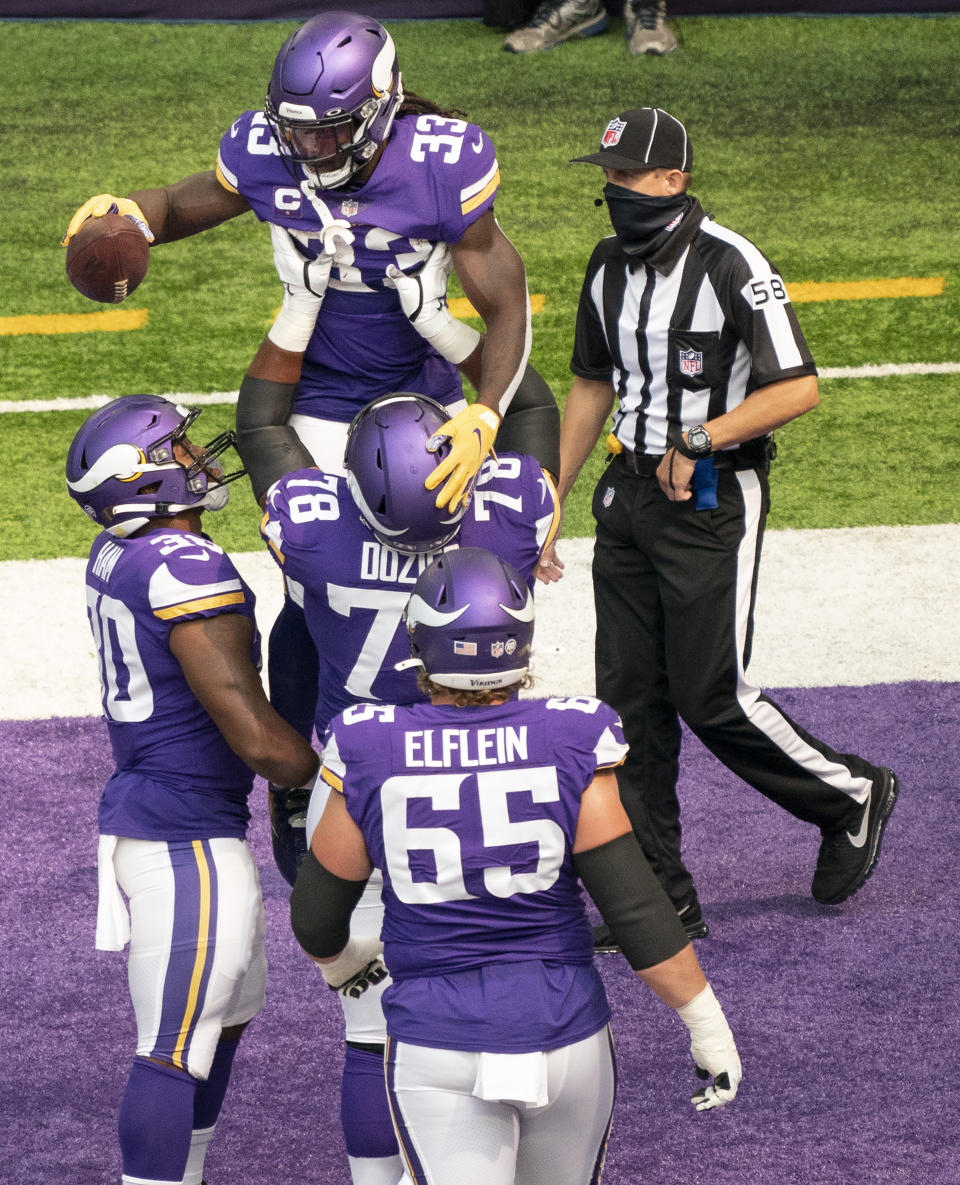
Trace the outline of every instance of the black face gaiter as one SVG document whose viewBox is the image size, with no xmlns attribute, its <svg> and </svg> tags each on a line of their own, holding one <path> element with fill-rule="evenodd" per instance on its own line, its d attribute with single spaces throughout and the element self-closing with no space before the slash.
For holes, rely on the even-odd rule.
<svg viewBox="0 0 960 1185">
<path fill-rule="evenodd" d="M 651 254 L 662 245 L 680 222 L 693 200 L 688 194 L 661 196 L 646 195 L 608 182 L 602 191 L 607 204 L 610 219 L 620 245 L 627 254 L 644 257 Z"/>
</svg>

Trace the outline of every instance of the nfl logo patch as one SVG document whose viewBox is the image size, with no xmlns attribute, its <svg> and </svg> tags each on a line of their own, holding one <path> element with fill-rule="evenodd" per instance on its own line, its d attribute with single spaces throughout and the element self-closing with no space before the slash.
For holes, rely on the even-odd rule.
<svg viewBox="0 0 960 1185">
<path fill-rule="evenodd" d="M 625 121 L 615 118 L 608 124 L 601 141 L 601 146 L 605 148 L 613 147 L 619 143 L 622 134 L 626 127 Z"/>
<path fill-rule="evenodd" d="M 346 217 L 350 217 L 356 215 L 359 211 L 359 203 L 353 199 L 347 199 L 342 202 L 341 207 L 341 213 Z"/>
<path fill-rule="evenodd" d="M 602 498 L 602 504 L 604 508 L 609 508 L 614 498 L 614 491 L 613 487 L 607 487 Z"/>
<path fill-rule="evenodd" d="M 455 640 L 453 644 L 453 654 L 473 657 L 477 656 L 477 647 L 476 643 L 459 640 Z"/>
<path fill-rule="evenodd" d="M 499 640 L 492 643 L 490 649 L 491 657 L 495 658 L 499 658 L 503 657 L 505 648 L 504 642 Z"/>
<path fill-rule="evenodd" d="M 683 375 L 696 376 L 702 373 L 703 367 L 703 352 L 695 350 L 679 350 L 679 356 L 680 370 Z"/>
</svg>

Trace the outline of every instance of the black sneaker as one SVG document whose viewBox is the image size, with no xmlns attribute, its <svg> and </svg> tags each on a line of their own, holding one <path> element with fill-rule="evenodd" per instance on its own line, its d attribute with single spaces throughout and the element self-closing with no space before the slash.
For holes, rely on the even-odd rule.
<svg viewBox="0 0 960 1185">
<path fill-rule="evenodd" d="M 678 914 L 687 936 L 691 940 L 706 938 L 709 934 L 708 924 L 703 919 L 699 901 L 695 900 L 687 905 L 677 909 Z"/>
<path fill-rule="evenodd" d="M 891 770 L 884 767 L 877 782 L 872 785 L 859 825 L 855 831 L 844 829 L 823 835 L 811 888 L 813 898 L 822 904 L 838 904 L 856 892 L 870 876 L 878 860 L 884 831 L 899 792 L 898 780 Z"/>
</svg>

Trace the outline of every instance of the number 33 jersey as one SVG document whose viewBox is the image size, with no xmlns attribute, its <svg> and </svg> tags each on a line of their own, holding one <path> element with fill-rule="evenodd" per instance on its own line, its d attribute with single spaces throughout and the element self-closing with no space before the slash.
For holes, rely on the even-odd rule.
<svg viewBox="0 0 960 1185">
<path fill-rule="evenodd" d="M 627 753 L 620 722 L 612 707 L 592 697 L 513 701 L 486 707 L 356 705 L 335 718 L 325 739 L 321 779 L 343 795 L 347 810 L 362 831 L 371 861 L 384 872 L 384 957 L 395 983 L 383 997 L 390 1035 L 418 1044 L 499 1052 L 519 1052 L 551 1048 L 584 1038 L 605 1024 L 609 1016 L 593 963 L 592 939 L 572 855 L 582 795 L 597 771 L 617 766 Z"/>
<path fill-rule="evenodd" d="M 415 272 L 436 241 L 457 243 L 470 225 L 491 208 L 500 183 L 494 145 L 479 127 L 461 120 L 429 114 L 398 116 L 373 173 L 363 184 L 335 190 L 318 189 L 301 166 L 283 161 L 263 112 L 246 111 L 221 139 L 216 175 L 224 187 L 245 197 L 260 220 L 288 229 L 307 263 L 322 251 L 320 233 L 331 220 L 346 220 L 354 233 L 353 243 L 337 246 L 323 303 L 304 360 L 293 411 L 325 419 L 348 422 L 358 409 L 378 395 L 399 390 L 418 390 L 446 404 L 463 396 L 457 368 L 437 354 L 414 329 L 403 312 L 395 289 L 385 281 L 388 266 Z"/>
<path fill-rule="evenodd" d="M 170 646 L 170 633 L 178 623 L 228 612 L 242 614 L 254 622 L 255 597 L 223 550 L 206 537 L 170 530 L 119 540 L 104 532 L 94 541 L 86 573 L 87 610 L 99 659 L 103 708 L 117 767 L 101 797 L 98 820 L 100 833 L 147 839 L 244 837 L 249 819 L 247 800 L 253 784 L 253 773 L 233 751 L 191 689 Z M 260 640 L 254 623 L 251 659 L 260 666 Z"/>
<path fill-rule="evenodd" d="M 423 700 L 413 671 L 396 672 L 395 664 L 411 657 L 401 615 L 416 581 L 436 553 L 404 554 L 380 543 L 360 515 L 344 478 L 305 468 L 284 476 L 268 493 L 260 532 L 284 574 L 290 595 L 304 608 L 308 628 L 318 651 L 320 667 L 316 730 L 320 738 L 335 713 L 361 700 L 409 703 Z M 445 550 L 461 546 L 485 547 L 513 565 L 531 588 L 539 555 L 557 529 L 558 512 L 554 486 L 533 457 L 505 454 L 485 462 L 475 484 L 472 499 L 456 539 Z"/>
</svg>

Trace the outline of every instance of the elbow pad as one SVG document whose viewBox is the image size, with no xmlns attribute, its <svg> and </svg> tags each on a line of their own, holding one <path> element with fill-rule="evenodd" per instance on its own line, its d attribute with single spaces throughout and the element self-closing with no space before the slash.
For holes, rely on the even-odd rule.
<svg viewBox="0 0 960 1185">
<path fill-rule="evenodd" d="M 549 386 L 538 372 L 528 364 L 501 423 L 493 448 L 498 452 L 516 452 L 532 455 L 556 480 L 560 470 L 560 437 L 561 417 L 555 398 Z"/>
<path fill-rule="evenodd" d="M 274 482 L 288 472 L 313 465 L 313 458 L 294 431 L 286 422 L 291 412 L 296 384 L 285 384 L 247 376 L 241 382 L 236 413 L 237 449 L 251 482 L 254 495 L 258 501 Z"/>
<path fill-rule="evenodd" d="M 689 941 L 674 907 L 649 865 L 634 834 L 629 832 L 605 844 L 574 855 L 574 864 L 585 888 L 596 905 L 634 971 L 643 970 L 674 956 L 687 946 Z"/>
<path fill-rule="evenodd" d="M 290 918 L 293 932 L 300 946 L 310 955 L 317 958 L 327 958 L 337 955 L 346 947 L 350 937 L 349 928 L 350 917 L 365 888 L 366 881 L 349 881 L 334 875 L 319 862 L 309 848 L 301 864 L 290 898 Z"/>
</svg>

